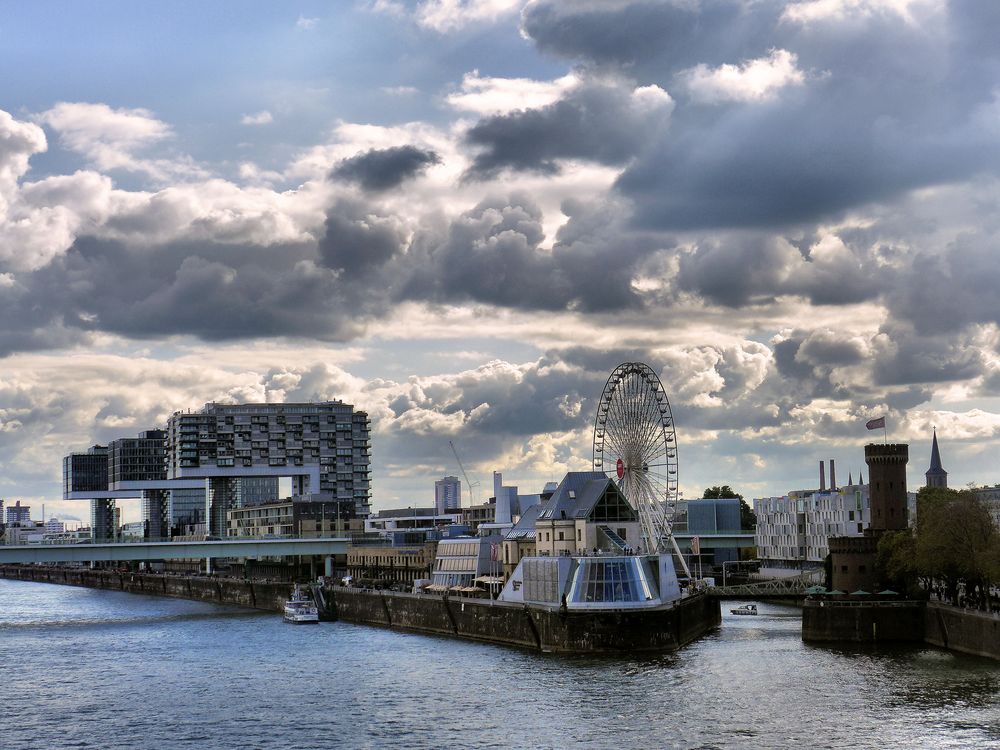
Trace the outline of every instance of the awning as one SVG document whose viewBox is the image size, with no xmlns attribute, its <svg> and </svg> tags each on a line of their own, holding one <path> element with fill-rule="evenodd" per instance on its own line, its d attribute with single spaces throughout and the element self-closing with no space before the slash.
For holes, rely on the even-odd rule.
<svg viewBox="0 0 1000 750">
<path fill-rule="evenodd" d="M 481 576 L 474 579 L 474 582 L 486 584 L 491 585 L 499 585 L 504 582 L 503 578 L 499 576 Z"/>
</svg>

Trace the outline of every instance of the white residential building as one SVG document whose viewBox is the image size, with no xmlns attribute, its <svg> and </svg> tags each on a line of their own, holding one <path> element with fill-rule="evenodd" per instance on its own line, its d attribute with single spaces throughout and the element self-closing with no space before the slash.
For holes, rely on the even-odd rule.
<svg viewBox="0 0 1000 750">
<path fill-rule="evenodd" d="M 870 521 L 869 486 L 864 484 L 819 491 L 793 491 L 784 496 L 755 499 L 752 504 L 757 517 L 756 544 L 765 568 L 791 568 L 816 567 L 822 564 L 828 553 L 828 538 L 842 536 L 862 536 Z"/>
</svg>

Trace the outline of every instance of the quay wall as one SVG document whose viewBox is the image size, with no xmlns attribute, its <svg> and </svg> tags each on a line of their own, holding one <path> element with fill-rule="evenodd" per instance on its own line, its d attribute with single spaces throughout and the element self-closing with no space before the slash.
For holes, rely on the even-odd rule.
<svg viewBox="0 0 1000 750">
<path fill-rule="evenodd" d="M 962 609 L 934 602 L 917 601 L 883 602 L 855 602 L 807 599 L 802 612 L 802 639 L 808 642 L 838 642 L 871 643 L 886 642 L 925 643 L 952 651 L 1000 660 L 1000 617 L 989 613 Z"/>
<path fill-rule="evenodd" d="M 231 579 L 121 572 L 96 569 L 0 565 L 0 577 L 12 579 L 68 585 L 194 600 L 271 611 L 282 612 L 291 589 L 290 584 Z"/>
<path fill-rule="evenodd" d="M 328 586 L 323 590 L 331 615 L 345 621 L 503 644 L 547 652 L 582 652 L 656 650 L 674 650 L 699 637 L 722 622 L 719 602 L 706 596 L 693 597 L 672 608 L 654 611 L 580 612 L 495 601 L 440 596 L 431 594 L 411 594 Z"/>
<path fill-rule="evenodd" d="M 924 638 L 924 603 L 917 601 L 887 602 L 851 602 L 831 600 L 825 601 L 807 600 L 803 607 L 802 618 L 802 640 L 809 642 L 844 642 L 865 643 L 888 642 L 922 642 Z"/>
<path fill-rule="evenodd" d="M 1000 617 L 988 613 L 971 610 L 964 610 L 934 602 L 927 604 L 925 611 L 925 639 L 927 643 L 947 649 L 994 659 L 1000 659 Z"/>
</svg>

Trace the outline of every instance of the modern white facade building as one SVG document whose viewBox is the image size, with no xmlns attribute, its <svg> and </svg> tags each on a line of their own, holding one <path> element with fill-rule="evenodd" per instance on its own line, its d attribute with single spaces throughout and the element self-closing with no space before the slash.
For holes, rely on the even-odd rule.
<svg viewBox="0 0 1000 750">
<path fill-rule="evenodd" d="M 829 552 L 828 541 L 829 537 L 862 536 L 870 521 L 869 485 L 850 485 L 836 489 L 813 491 L 808 490 L 794 491 L 785 496 L 753 499 L 753 507 L 757 517 L 755 540 L 759 556 L 768 568 L 790 568 L 815 567 L 822 564 Z"/>
</svg>

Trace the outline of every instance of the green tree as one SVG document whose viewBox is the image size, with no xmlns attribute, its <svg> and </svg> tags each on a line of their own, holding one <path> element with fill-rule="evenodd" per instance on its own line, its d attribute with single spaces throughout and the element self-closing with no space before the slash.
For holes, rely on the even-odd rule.
<svg viewBox="0 0 1000 750">
<path fill-rule="evenodd" d="M 721 486 L 713 486 L 704 490 L 703 499 L 719 499 L 736 498 L 741 499 L 744 497 L 737 493 L 728 485 Z"/>
<path fill-rule="evenodd" d="M 959 583 L 964 581 L 967 596 L 988 591 L 990 581 L 996 579 L 998 558 L 997 553 L 998 534 L 988 510 L 972 490 L 957 490 L 945 488 L 923 488 L 918 492 L 915 549 L 916 568 L 919 574 L 943 581 L 948 597 L 953 600 L 957 598 Z"/>
<path fill-rule="evenodd" d="M 916 560 L 916 539 L 909 529 L 885 532 L 879 539 L 875 567 L 877 585 L 881 588 L 888 588 L 912 596 L 919 590 L 918 581 L 918 570 Z"/>
</svg>

